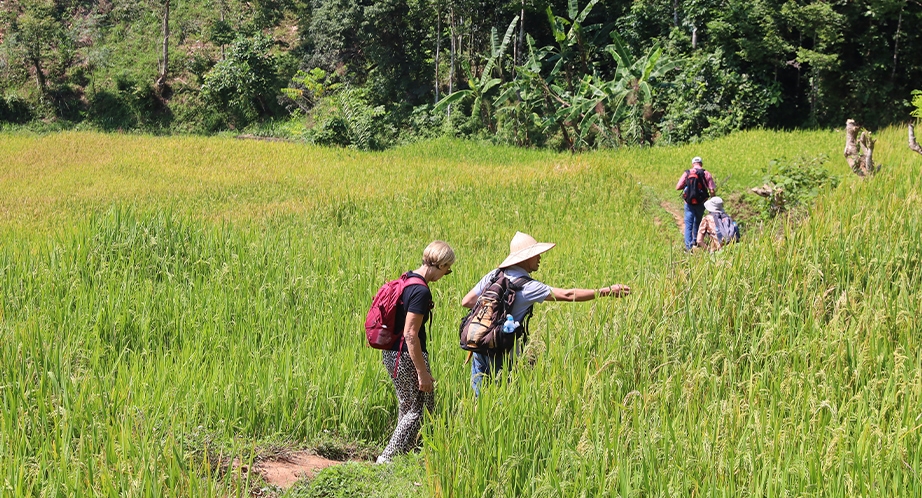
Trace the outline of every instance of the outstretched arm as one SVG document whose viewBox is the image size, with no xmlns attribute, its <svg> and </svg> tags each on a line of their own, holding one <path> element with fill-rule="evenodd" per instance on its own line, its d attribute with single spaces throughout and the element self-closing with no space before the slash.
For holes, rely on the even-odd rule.
<svg viewBox="0 0 922 498">
<path fill-rule="evenodd" d="M 630 294 L 631 290 L 628 286 L 621 284 L 616 284 L 598 289 L 591 289 L 577 288 L 569 289 L 551 288 L 551 294 L 544 300 L 549 301 L 564 301 L 577 302 L 593 300 L 598 297 L 622 297 Z"/>
</svg>

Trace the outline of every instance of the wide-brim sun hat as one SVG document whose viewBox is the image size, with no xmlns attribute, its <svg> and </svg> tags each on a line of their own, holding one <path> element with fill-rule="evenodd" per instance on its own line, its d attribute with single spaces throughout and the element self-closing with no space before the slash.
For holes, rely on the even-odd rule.
<svg viewBox="0 0 922 498">
<path fill-rule="evenodd" d="M 545 252 L 556 246 L 556 243 L 540 243 L 530 235 L 517 231 L 510 244 L 510 253 L 504 261 L 499 266 L 499 268 L 505 268 L 527 260 L 537 255 Z"/>
<path fill-rule="evenodd" d="M 722 212 L 724 205 L 722 198 L 716 196 L 710 198 L 704 203 L 704 207 L 710 212 Z"/>
</svg>

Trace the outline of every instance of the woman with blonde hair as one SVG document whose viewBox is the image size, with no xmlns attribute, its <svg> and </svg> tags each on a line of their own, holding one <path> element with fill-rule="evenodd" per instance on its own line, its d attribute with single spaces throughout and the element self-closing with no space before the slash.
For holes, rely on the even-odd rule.
<svg viewBox="0 0 922 498">
<path fill-rule="evenodd" d="M 408 452 L 415 444 L 423 415 L 423 410 L 434 411 L 434 380 L 431 375 L 427 350 L 425 324 L 429 320 L 434 303 L 428 285 L 451 273 L 451 267 L 455 261 L 455 253 L 445 241 L 435 240 L 424 249 L 421 267 L 405 273 L 406 278 L 412 278 L 421 283 L 405 286 L 396 310 L 395 328 L 402 331 L 402 337 L 391 350 L 382 351 L 382 363 L 392 378 L 397 396 L 399 409 L 396 427 L 385 450 L 377 459 L 378 463 L 390 462 L 394 455 Z"/>
</svg>

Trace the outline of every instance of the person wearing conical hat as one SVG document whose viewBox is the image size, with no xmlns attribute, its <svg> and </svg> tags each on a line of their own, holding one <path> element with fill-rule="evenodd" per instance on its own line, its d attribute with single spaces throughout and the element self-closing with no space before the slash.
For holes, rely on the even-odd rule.
<svg viewBox="0 0 922 498">
<path fill-rule="evenodd" d="M 521 290 L 517 290 L 511 313 L 515 321 L 526 325 L 534 304 L 549 301 L 579 302 L 592 300 L 598 297 L 621 297 L 630 294 L 631 288 L 622 284 L 616 284 L 596 289 L 582 288 L 565 289 L 552 287 L 531 277 L 531 274 L 539 269 L 542 254 L 554 247 L 555 243 L 541 243 L 528 234 L 517 232 L 510 243 L 510 253 L 498 267 L 483 277 L 464 297 L 461 304 L 468 308 L 473 308 L 482 292 L 490 285 L 501 271 L 510 279 L 521 279 L 525 280 Z M 473 390 L 478 396 L 483 379 L 496 375 L 503 368 L 507 353 L 501 351 L 493 353 L 474 353 L 471 372 Z M 511 356 L 515 354 L 514 349 L 507 354 Z"/>
</svg>

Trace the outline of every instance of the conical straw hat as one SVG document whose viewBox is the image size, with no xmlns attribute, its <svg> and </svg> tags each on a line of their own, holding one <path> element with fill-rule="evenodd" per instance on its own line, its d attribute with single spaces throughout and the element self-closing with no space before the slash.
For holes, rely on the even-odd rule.
<svg viewBox="0 0 922 498">
<path fill-rule="evenodd" d="M 510 244 L 510 254 L 499 266 L 499 268 L 505 268 L 527 260 L 537 255 L 547 251 L 557 245 L 553 243 L 540 243 L 530 235 L 517 231 Z"/>
</svg>

